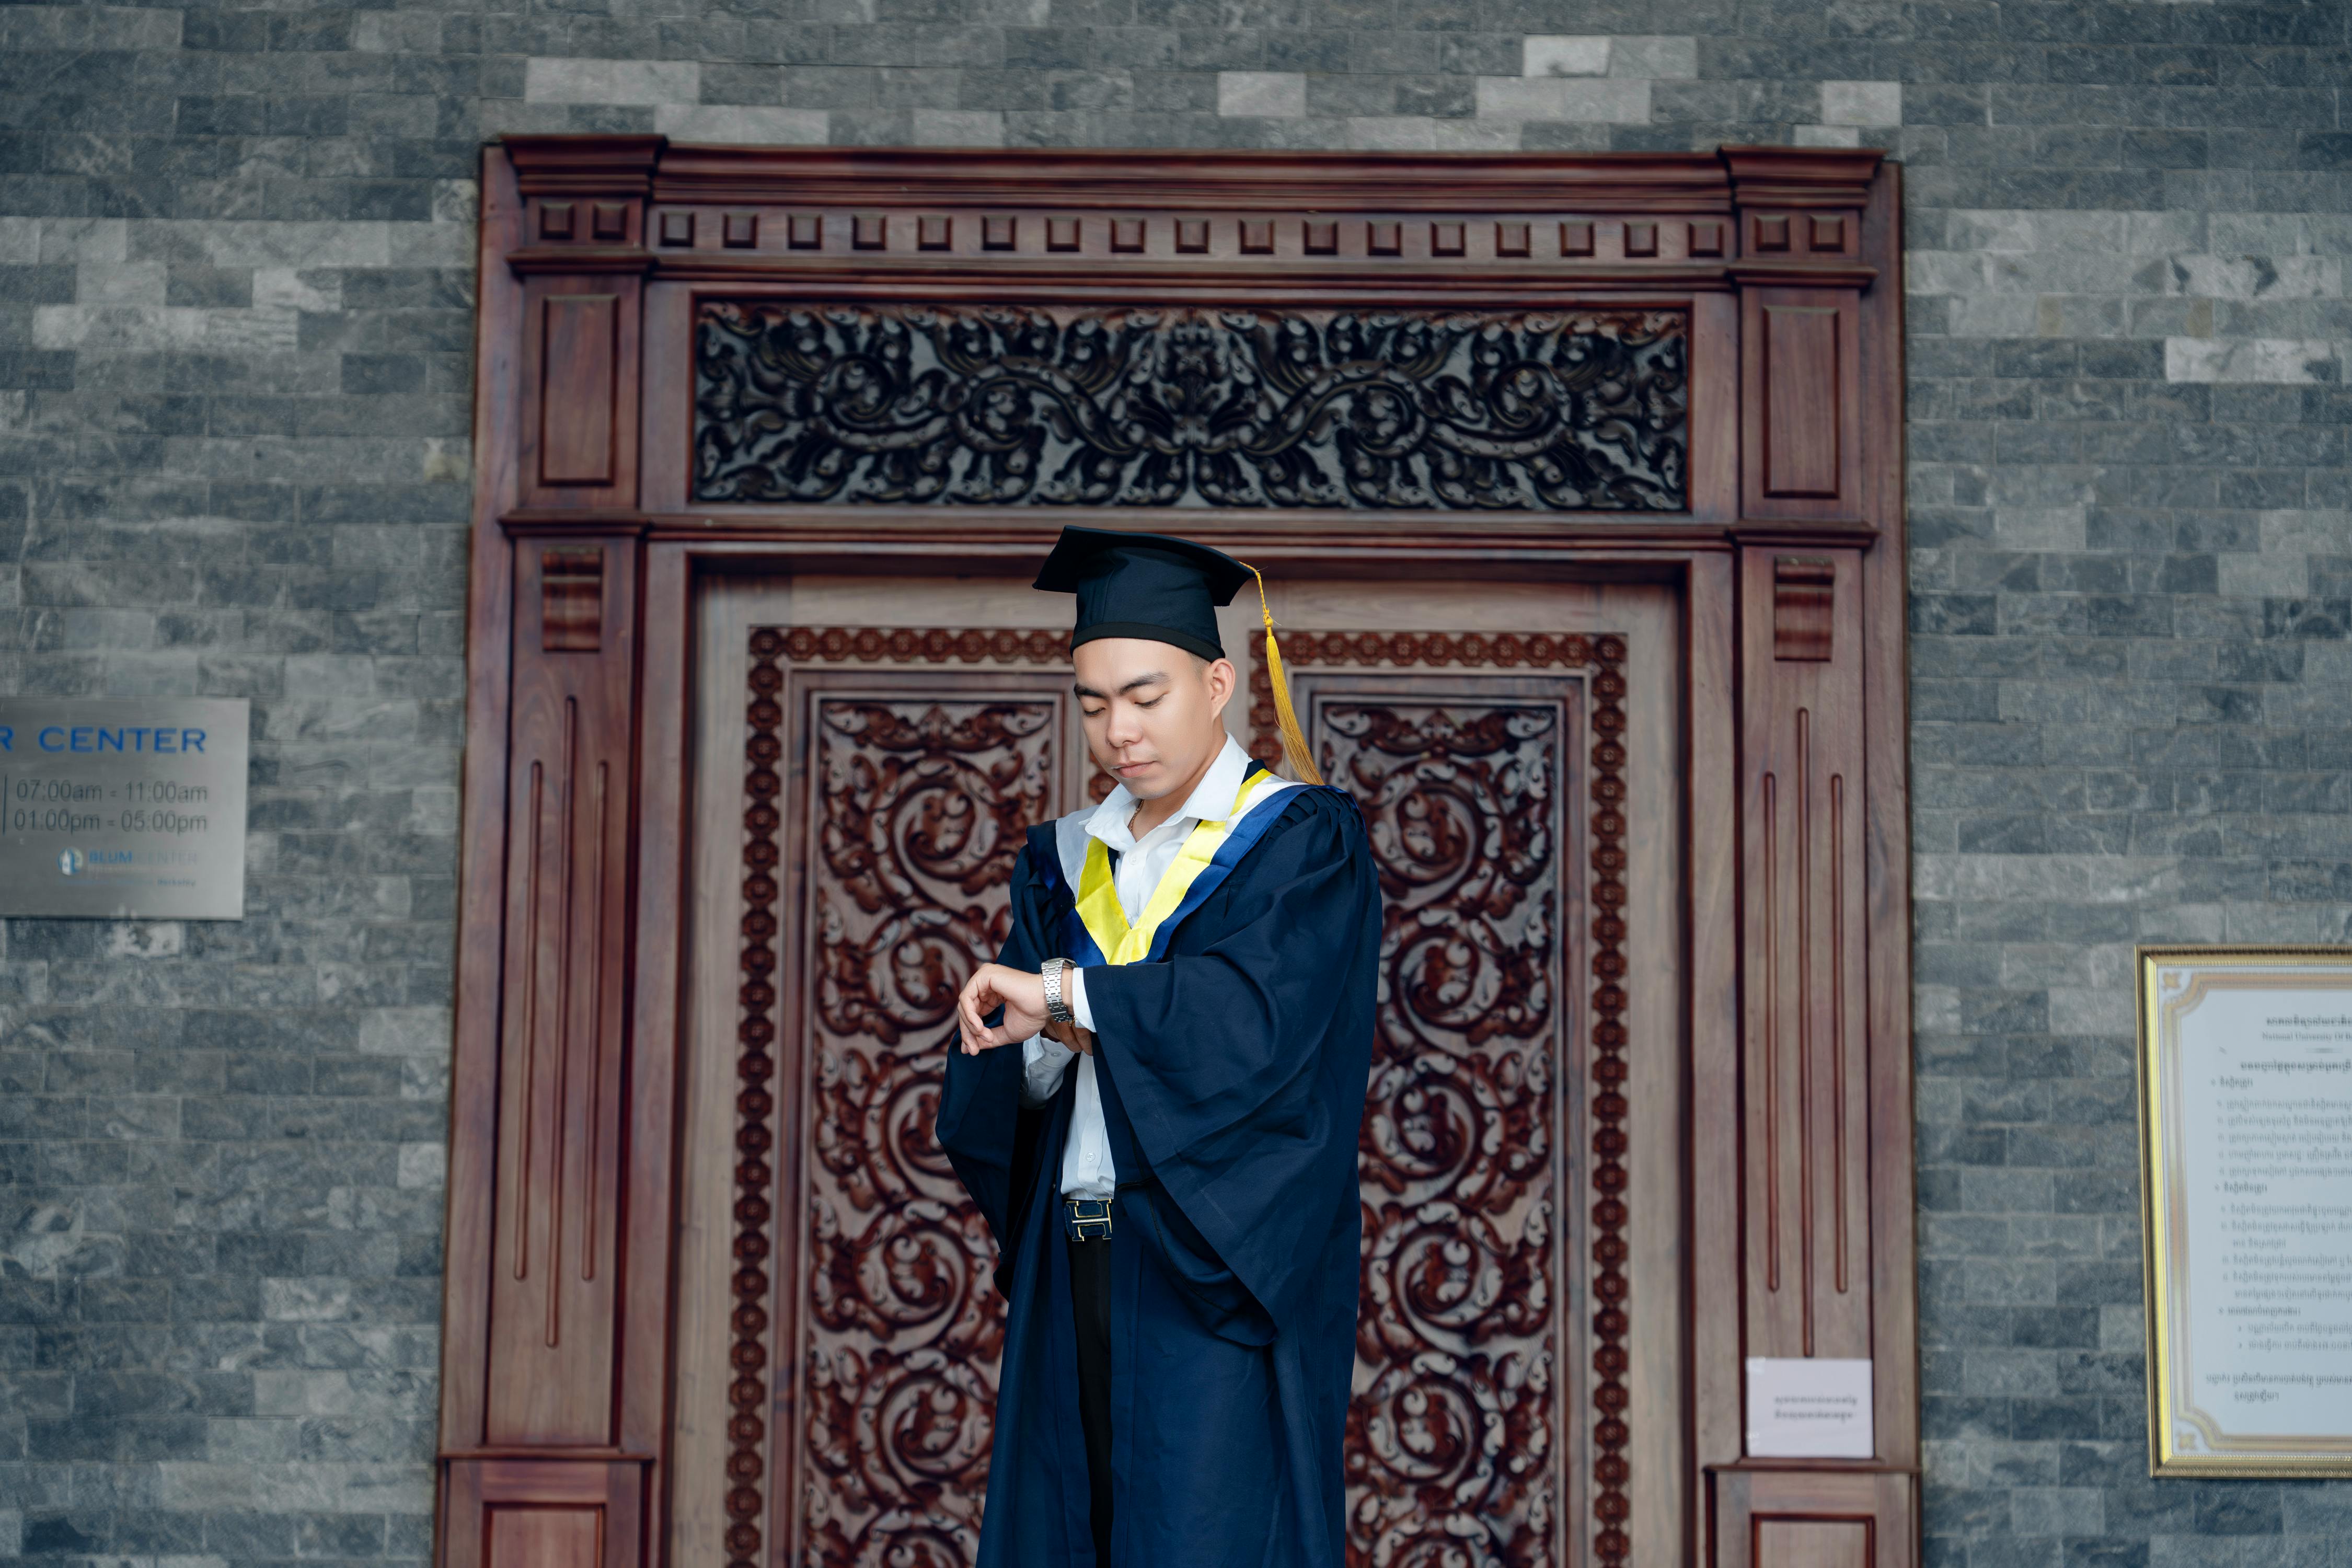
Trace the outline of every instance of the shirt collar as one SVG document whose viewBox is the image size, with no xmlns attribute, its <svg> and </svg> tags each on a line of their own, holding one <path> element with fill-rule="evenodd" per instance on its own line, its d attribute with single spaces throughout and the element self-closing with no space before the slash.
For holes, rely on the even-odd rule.
<svg viewBox="0 0 2352 1568">
<path fill-rule="evenodd" d="M 1228 733 L 1216 759 L 1178 811 L 1161 825 L 1223 819 L 1229 813 L 1250 768 L 1250 757 Z M 1132 848 L 1137 841 L 1129 827 L 1139 802 L 1121 784 L 1093 812 L 1086 824 L 1086 833 L 1122 854 Z"/>
</svg>

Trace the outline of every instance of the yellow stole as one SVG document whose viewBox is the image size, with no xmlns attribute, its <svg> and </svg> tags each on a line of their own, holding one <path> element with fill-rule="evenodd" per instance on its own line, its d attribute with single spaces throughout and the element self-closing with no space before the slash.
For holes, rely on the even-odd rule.
<svg viewBox="0 0 2352 1568">
<path fill-rule="evenodd" d="M 1194 881 L 1209 866 L 1257 788 L 1276 776 L 1261 771 L 1245 779 L 1226 818 L 1202 821 L 1189 835 L 1148 901 L 1140 921 L 1131 926 L 1118 895 L 1107 846 L 1098 838 L 1089 837 L 1076 907 L 1080 920 L 1108 964 L 1124 965 L 1148 957 L 1160 926 L 1179 908 Z"/>
</svg>

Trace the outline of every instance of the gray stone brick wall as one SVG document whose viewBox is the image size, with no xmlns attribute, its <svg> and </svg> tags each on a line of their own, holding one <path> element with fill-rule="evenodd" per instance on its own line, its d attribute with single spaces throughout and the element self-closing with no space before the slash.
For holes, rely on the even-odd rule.
<svg viewBox="0 0 2352 1568">
<path fill-rule="evenodd" d="M 1919 1158 L 1929 1568 L 2309 1568 L 2352 1562 L 2352 1485 L 2152 1483 L 2145 1479 L 2128 956 L 2136 940 L 2352 938 L 2352 349 L 2351 6 L 2070 0 L 584 0 L 531 6 L 236 7 L 0 7 L 0 692 L 236 694 L 256 702 L 251 918 L 239 926 L 7 922 L 0 938 L 0 1552 L 93 1563 L 413 1562 L 427 1554 L 459 712 L 475 148 L 500 130 L 657 130 L 686 139 L 851 143 L 1647 149 L 1773 141 L 1890 147 L 1909 177 Z"/>
</svg>

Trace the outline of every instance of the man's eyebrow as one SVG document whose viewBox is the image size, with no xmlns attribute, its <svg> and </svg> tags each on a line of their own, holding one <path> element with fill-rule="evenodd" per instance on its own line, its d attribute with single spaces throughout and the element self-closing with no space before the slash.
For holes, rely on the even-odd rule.
<svg viewBox="0 0 2352 1568">
<path fill-rule="evenodd" d="M 1171 678 L 1163 671 L 1152 671 L 1134 678 L 1118 688 L 1118 694 L 1124 695 L 1153 683 L 1166 683 Z M 1074 694 L 1082 699 L 1104 700 L 1106 694 L 1079 682 L 1074 682 Z"/>
</svg>

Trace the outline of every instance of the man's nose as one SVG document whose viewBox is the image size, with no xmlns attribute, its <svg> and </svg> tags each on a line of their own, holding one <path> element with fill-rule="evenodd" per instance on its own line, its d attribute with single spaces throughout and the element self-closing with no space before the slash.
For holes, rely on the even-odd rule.
<svg viewBox="0 0 2352 1568">
<path fill-rule="evenodd" d="M 1133 744 L 1141 738 L 1139 716 L 1135 710 L 1124 705 L 1114 705 L 1107 732 L 1107 739 L 1116 747 Z"/>
</svg>

